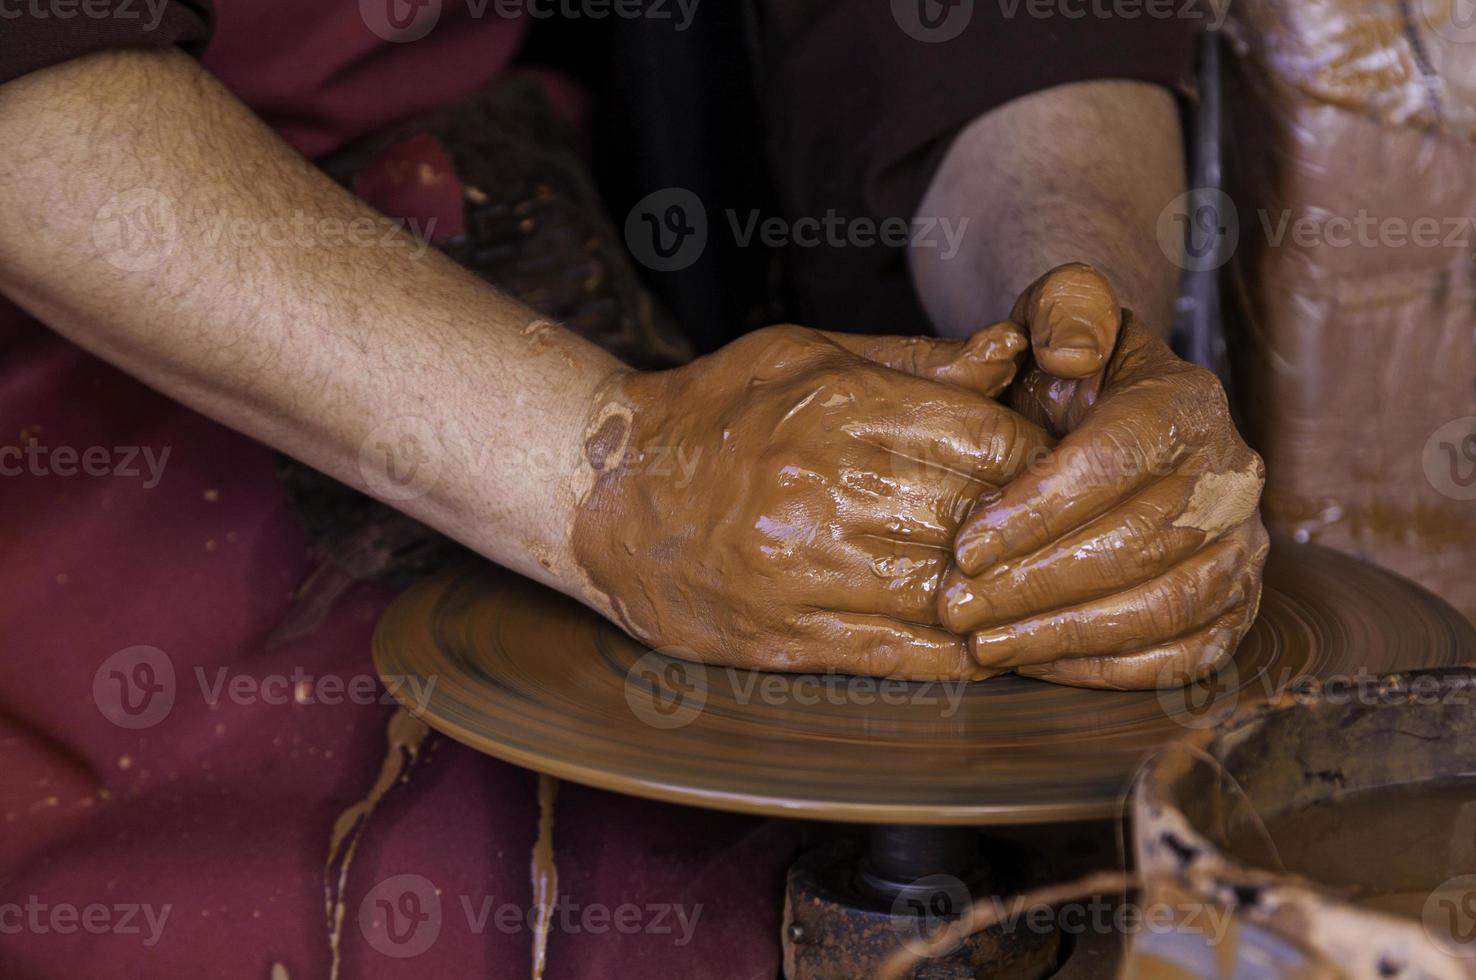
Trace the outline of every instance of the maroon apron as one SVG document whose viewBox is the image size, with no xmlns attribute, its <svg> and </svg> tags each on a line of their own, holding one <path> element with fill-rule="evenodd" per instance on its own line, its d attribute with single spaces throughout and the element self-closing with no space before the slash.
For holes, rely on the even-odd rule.
<svg viewBox="0 0 1476 980">
<path fill-rule="evenodd" d="M 547 978 L 662 976 L 772 979 L 778 972 L 779 901 L 794 825 L 652 803 L 563 784 L 549 807 L 557 897 L 535 900 L 531 870 L 540 821 L 539 778 L 427 732 L 395 706 L 375 677 L 368 649 L 374 623 L 393 594 L 381 586 L 356 586 L 311 635 L 272 647 L 265 642 L 311 567 L 304 537 L 275 478 L 272 451 L 159 396 L 0 301 L 0 978 L 124 978 L 529 977 L 536 931 L 547 924 Z M 496 3 L 221 1 L 217 35 L 205 64 L 296 147 L 312 157 L 466 94 L 496 77 L 514 61 L 525 25 L 495 17 Z M 383 15 L 409 24 L 433 11 L 439 21 L 416 43 L 389 42 L 365 26 Z M 572 88 L 552 84 L 554 99 L 573 108 Z"/>
</svg>

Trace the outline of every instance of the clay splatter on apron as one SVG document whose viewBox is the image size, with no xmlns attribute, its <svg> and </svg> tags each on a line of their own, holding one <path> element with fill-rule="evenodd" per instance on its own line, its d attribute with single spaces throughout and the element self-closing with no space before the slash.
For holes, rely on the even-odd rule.
<svg viewBox="0 0 1476 980">
<path fill-rule="evenodd" d="M 330 841 L 324 875 L 324 893 L 331 959 L 330 980 L 337 980 L 341 964 L 341 938 L 345 907 L 345 896 L 348 873 L 359 842 L 370 817 L 381 801 L 397 781 L 406 781 L 419 757 L 430 729 L 401 706 L 390 719 L 387 728 L 387 752 L 376 780 L 365 798 L 345 810 L 335 822 Z M 273 980 L 279 980 L 274 971 Z"/>
</svg>

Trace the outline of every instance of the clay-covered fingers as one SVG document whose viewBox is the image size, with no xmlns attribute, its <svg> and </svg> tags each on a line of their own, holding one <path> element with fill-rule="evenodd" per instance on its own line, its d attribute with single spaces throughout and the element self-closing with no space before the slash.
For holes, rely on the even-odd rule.
<svg viewBox="0 0 1476 980">
<path fill-rule="evenodd" d="M 844 350 L 877 364 L 921 378 L 950 385 L 987 397 L 993 397 L 1003 392 L 1014 378 L 1029 343 L 1022 328 L 1008 320 L 986 326 L 963 341 L 915 336 L 879 336 L 824 332 L 824 336 Z"/>
<path fill-rule="evenodd" d="M 875 535 L 855 535 L 846 542 L 846 548 L 862 570 L 850 579 L 850 588 L 832 593 L 831 604 L 838 611 L 861 614 L 874 613 L 921 625 L 939 626 L 937 596 L 938 587 L 948 563 L 948 555 L 945 549 L 913 544 Z"/>
<path fill-rule="evenodd" d="M 970 657 L 962 638 L 944 629 L 910 623 L 883 615 L 826 610 L 815 610 L 799 614 L 790 625 L 793 641 L 782 663 L 768 663 L 771 669 L 843 673 L 915 680 L 955 679 L 980 680 L 1004 671 L 983 667 Z"/>
<path fill-rule="evenodd" d="M 854 520 L 842 516 L 840 526 L 822 530 L 802 554 L 776 565 L 766 581 L 753 583 L 744 598 L 755 603 L 776 603 L 785 591 L 793 591 L 795 605 L 806 610 L 822 609 L 862 614 L 876 614 L 915 624 L 938 626 L 937 589 L 949 561 L 946 546 L 919 544 L 860 528 Z M 780 519 L 789 526 L 804 517 L 792 511 Z M 781 538 L 772 541 L 771 551 L 785 548 L 785 541 Z"/>
<path fill-rule="evenodd" d="M 969 640 L 970 651 L 981 665 L 988 668 L 1029 666 L 1071 658 L 1130 653 L 1186 636 L 1258 596 L 1268 536 L 1257 518 L 1149 582 L 1099 599 L 971 634 Z"/>
<path fill-rule="evenodd" d="M 945 464 L 919 451 L 915 456 L 901 457 L 883 448 L 867 445 L 857 465 L 844 468 L 829 486 L 841 527 L 848 536 L 864 535 L 939 548 L 945 560 L 951 560 L 951 545 L 960 522 L 981 494 L 997 492 L 995 487 L 974 474 L 973 465 L 954 461 Z"/>
<path fill-rule="evenodd" d="M 1045 430 L 1002 404 L 946 385 L 916 381 L 913 389 L 874 410 L 855 413 L 845 424 L 846 433 L 887 454 L 890 460 L 883 470 L 896 478 L 927 482 L 963 478 L 996 487 L 1016 478 L 1050 449 L 1054 441 Z"/>
<path fill-rule="evenodd" d="M 1178 440 L 1182 430 L 1155 413 L 1160 409 L 1126 393 L 1120 401 L 1098 403 L 1102 411 L 1062 440 L 1048 456 L 1035 458 L 1028 470 L 1011 481 L 999 498 L 976 509 L 961 527 L 954 547 L 958 566 L 967 574 L 977 576 L 998 563 L 1037 551 L 1064 535 L 1101 516 L 1127 500 L 1172 468 L 1184 445 Z"/>
<path fill-rule="evenodd" d="M 1206 626 L 1187 635 L 1126 654 L 1077 658 L 1017 668 L 1021 675 L 1064 685 L 1115 690 L 1147 690 L 1180 687 L 1223 666 L 1230 659 L 1258 612 L 1260 591 L 1258 586 L 1255 596 L 1216 619 Z"/>
<path fill-rule="evenodd" d="M 959 524 L 979 495 L 996 492 L 994 487 L 959 469 L 970 461 L 952 462 L 946 467 L 924 458 L 925 453 L 903 459 L 881 448 L 868 445 L 829 482 L 828 491 L 835 510 L 834 538 L 826 549 L 827 560 L 835 563 L 836 584 L 824 586 L 824 596 L 817 604 L 857 613 L 875 612 L 917 623 L 939 625 L 938 589 L 952 561 L 951 545 Z M 810 568 L 808 574 L 817 577 L 830 576 L 829 565 Z"/>
<path fill-rule="evenodd" d="M 1026 327 L 1035 364 L 1046 373 L 1060 379 L 1085 379 L 1101 371 L 1114 351 L 1122 321 L 1121 308 L 1113 287 L 1103 275 L 1090 266 L 1080 263 L 1069 263 L 1052 269 L 1025 290 L 1017 301 L 1010 320 Z"/>
<path fill-rule="evenodd" d="M 1174 474 L 1153 481 L 1119 506 L 1021 559 L 992 565 L 975 577 L 954 568 L 943 583 L 941 619 L 950 628 L 961 633 L 986 628 L 1097 599 L 1149 581 L 1165 573 L 1231 529 L 1254 517 L 1257 499 L 1254 487 L 1246 486 L 1246 492 L 1218 494 L 1214 503 L 1222 511 L 1211 520 L 1192 506 L 1201 485 L 1198 475 Z"/>
<path fill-rule="evenodd" d="M 1011 316 L 1031 332 L 1033 360 L 1008 396 L 1020 414 L 1062 437 L 1056 447 L 992 497 L 985 495 L 959 528 L 954 550 L 957 567 L 947 573 L 940 594 L 940 619 L 947 628 L 970 633 L 970 651 L 986 669 L 1006 667 L 1046 680 L 1092 687 L 1152 688 L 1166 669 L 1193 676 L 1228 658 L 1249 625 L 1259 598 L 1267 536 L 1256 513 L 1264 476 L 1260 459 L 1245 446 L 1233 424 L 1223 390 L 1214 376 L 1181 360 L 1118 304 L 1107 281 L 1086 266 L 1055 269 L 1023 293 Z"/>
<path fill-rule="evenodd" d="M 995 564 L 1031 553 L 1104 514 L 1159 479 L 1180 471 L 1226 474 L 1224 490 L 1237 485 L 1240 495 L 1259 499 L 1262 471 L 1259 459 L 1244 444 L 1234 426 L 1222 387 L 1212 374 L 1178 359 L 1142 326 L 1129 318 L 1125 325 L 1121 345 L 1107 371 L 1100 395 L 1051 453 L 1005 489 L 999 501 L 972 514 L 961 529 L 954 551 L 961 569 L 974 576 Z"/>
</svg>

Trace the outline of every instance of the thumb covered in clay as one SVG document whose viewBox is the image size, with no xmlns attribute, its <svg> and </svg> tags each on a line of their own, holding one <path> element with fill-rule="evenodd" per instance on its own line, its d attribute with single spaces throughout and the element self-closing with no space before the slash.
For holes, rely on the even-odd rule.
<svg viewBox="0 0 1476 980">
<path fill-rule="evenodd" d="M 1124 312 L 1111 285 L 1103 274 L 1085 263 L 1069 263 L 1054 268 L 1030 285 L 1017 300 L 1010 318 L 1024 327 L 1029 334 L 1031 361 L 1012 394 L 1012 406 L 1057 435 L 1070 431 L 1099 393 L 1124 323 Z"/>
<path fill-rule="evenodd" d="M 1014 379 L 1029 345 L 1024 329 L 1015 322 L 1001 321 L 980 329 L 965 340 L 956 340 L 922 336 L 881 336 L 823 332 L 829 340 L 851 353 L 883 366 L 921 378 L 947 384 L 990 398 L 1000 395 Z"/>
</svg>

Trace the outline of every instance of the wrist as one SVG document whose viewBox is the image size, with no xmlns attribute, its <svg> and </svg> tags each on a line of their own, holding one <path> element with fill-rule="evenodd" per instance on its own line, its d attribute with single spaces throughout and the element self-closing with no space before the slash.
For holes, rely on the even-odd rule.
<svg viewBox="0 0 1476 980">
<path fill-rule="evenodd" d="M 616 619 L 616 602 L 610 593 L 610 583 L 594 581 L 590 573 L 590 555 L 608 552 L 615 547 L 607 532 L 619 522 L 626 509 L 627 496 L 616 485 L 622 480 L 628 459 L 637 451 L 638 406 L 629 389 L 644 373 L 622 366 L 603 375 L 588 393 L 586 407 L 572 451 L 568 474 L 558 495 L 566 508 L 563 521 L 565 551 L 572 576 L 561 588 L 609 618 Z"/>
</svg>

